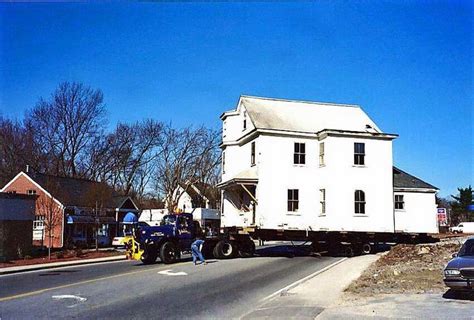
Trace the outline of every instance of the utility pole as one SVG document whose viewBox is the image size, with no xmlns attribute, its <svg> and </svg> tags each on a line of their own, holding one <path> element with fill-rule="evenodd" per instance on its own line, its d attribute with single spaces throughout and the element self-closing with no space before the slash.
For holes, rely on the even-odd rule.
<svg viewBox="0 0 474 320">
<path fill-rule="evenodd" d="M 98 233 L 99 235 L 98 228 L 99 224 L 98 211 L 98 202 L 96 201 L 95 218 L 95 244 L 96 252 L 98 252 Z"/>
</svg>

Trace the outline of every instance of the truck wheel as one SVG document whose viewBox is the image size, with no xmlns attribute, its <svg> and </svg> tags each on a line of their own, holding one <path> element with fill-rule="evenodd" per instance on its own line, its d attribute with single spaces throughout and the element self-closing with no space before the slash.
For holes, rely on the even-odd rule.
<svg viewBox="0 0 474 320">
<path fill-rule="evenodd" d="M 224 240 L 220 240 L 216 245 L 214 249 L 214 256 L 218 259 L 227 259 L 232 258 L 235 254 L 235 252 L 234 247 L 230 241 Z"/>
<path fill-rule="evenodd" d="M 251 240 L 239 244 L 239 248 L 238 252 L 240 257 L 244 258 L 248 258 L 254 256 L 255 252 L 255 243 Z"/>
<path fill-rule="evenodd" d="M 178 255 L 178 253 L 175 244 L 172 242 L 166 242 L 161 246 L 160 253 L 160 258 L 162 262 L 166 264 L 170 264 L 176 262 Z"/>
<path fill-rule="evenodd" d="M 156 262 L 157 257 L 157 253 L 156 250 L 148 250 L 146 248 L 140 258 L 143 264 L 151 264 L 155 262 Z"/>
<path fill-rule="evenodd" d="M 372 251 L 372 246 L 368 243 L 364 243 L 362 246 L 362 253 L 365 254 L 370 254 Z"/>
<path fill-rule="evenodd" d="M 354 257 L 355 253 L 353 247 L 350 245 L 346 245 L 348 246 L 344 246 L 343 251 L 344 256 L 349 257 Z"/>
</svg>

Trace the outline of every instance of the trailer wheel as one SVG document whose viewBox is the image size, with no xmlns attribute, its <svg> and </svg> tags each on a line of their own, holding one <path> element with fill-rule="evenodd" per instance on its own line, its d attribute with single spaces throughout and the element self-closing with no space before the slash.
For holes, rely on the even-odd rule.
<svg viewBox="0 0 474 320">
<path fill-rule="evenodd" d="M 224 240 L 220 240 L 216 245 L 213 252 L 215 257 L 218 259 L 228 259 L 233 257 L 235 253 L 234 247 L 232 243 L 230 241 Z"/>
<path fill-rule="evenodd" d="M 140 258 L 143 264 L 151 264 L 155 262 L 156 262 L 157 256 L 157 251 L 153 249 L 154 250 L 147 249 L 146 248 Z"/>
<path fill-rule="evenodd" d="M 344 246 L 343 253 L 344 251 L 344 256 L 349 257 L 354 257 L 355 253 L 354 255 L 354 250 L 352 246 L 348 245 L 346 246 Z"/>
<path fill-rule="evenodd" d="M 169 241 L 164 243 L 161 247 L 160 252 L 160 258 L 162 262 L 166 264 L 170 264 L 176 262 L 176 261 L 178 257 L 178 253 L 175 244 Z"/>
<path fill-rule="evenodd" d="M 251 240 L 249 240 L 242 243 L 239 243 L 239 248 L 238 252 L 240 257 L 244 258 L 248 258 L 254 256 L 255 252 L 255 243 Z"/>
<path fill-rule="evenodd" d="M 362 253 L 365 254 L 369 254 L 371 253 L 373 249 L 371 245 L 369 244 L 371 243 L 364 243 L 362 246 Z"/>
</svg>

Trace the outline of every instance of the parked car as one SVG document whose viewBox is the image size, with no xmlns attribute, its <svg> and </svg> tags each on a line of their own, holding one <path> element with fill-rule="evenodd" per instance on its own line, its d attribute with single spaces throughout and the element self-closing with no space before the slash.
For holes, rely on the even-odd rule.
<svg viewBox="0 0 474 320">
<path fill-rule="evenodd" d="M 472 290 L 474 287 L 474 237 L 467 240 L 460 249 L 458 253 L 453 254 L 453 259 L 449 261 L 444 271 L 444 281 L 445 285 L 454 290 Z"/>
<path fill-rule="evenodd" d="M 461 222 L 458 226 L 450 228 L 450 231 L 453 233 L 474 233 L 474 222 Z"/>
</svg>

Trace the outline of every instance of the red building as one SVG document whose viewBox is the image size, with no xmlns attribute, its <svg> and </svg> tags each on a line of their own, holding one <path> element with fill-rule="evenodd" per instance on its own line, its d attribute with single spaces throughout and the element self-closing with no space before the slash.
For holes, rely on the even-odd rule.
<svg viewBox="0 0 474 320">
<path fill-rule="evenodd" d="M 90 180 L 55 176 L 36 173 L 29 173 L 21 172 L 0 190 L 1 192 L 32 195 L 38 195 L 33 224 L 33 245 L 58 248 L 75 244 L 89 245 L 96 242 L 94 229 L 97 224 L 99 230 L 99 240 L 104 245 L 109 244 L 118 231 L 120 221 L 127 212 L 138 213 L 138 208 L 130 197 L 120 195 L 105 184 Z"/>
</svg>

